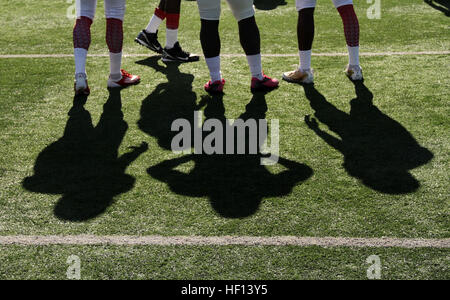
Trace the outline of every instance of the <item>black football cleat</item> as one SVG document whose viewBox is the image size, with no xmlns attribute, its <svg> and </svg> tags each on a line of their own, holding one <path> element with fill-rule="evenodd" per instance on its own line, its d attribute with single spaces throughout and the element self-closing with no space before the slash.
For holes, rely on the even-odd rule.
<svg viewBox="0 0 450 300">
<path fill-rule="evenodd" d="M 135 40 L 137 43 L 148 48 L 149 49 L 159 54 L 163 54 L 163 49 L 161 45 L 158 40 L 158 31 L 155 33 L 149 33 L 145 30 L 142 30 L 138 35 Z"/>
<path fill-rule="evenodd" d="M 162 60 L 165 62 L 192 62 L 199 61 L 200 57 L 197 55 L 193 55 L 183 50 L 182 49 L 178 41 L 174 46 L 173 48 L 169 49 L 165 48 L 163 49 L 163 53 Z"/>
</svg>

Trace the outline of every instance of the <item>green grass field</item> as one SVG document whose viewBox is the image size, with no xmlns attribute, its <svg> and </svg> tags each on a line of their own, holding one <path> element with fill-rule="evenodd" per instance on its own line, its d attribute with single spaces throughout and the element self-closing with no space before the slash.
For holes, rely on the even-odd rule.
<svg viewBox="0 0 450 300">
<path fill-rule="evenodd" d="M 124 68 L 143 77 L 141 85 L 110 95 L 105 87 L 109 69 L 108 57 L 90 57 L 87 66 L 91 94 L 84 106 L 73 99 L 73 59 L 69 57 L 7 58 L 11 54 L 72 54 L 72 20 L 66 17 L 67 1 L 0 0 L 4 15 L 0 23 L 0 66 L 4 73 L 0 78 L 0 236 L 32 235 L 229 236 L 274 236 L 449 239 L 450 101 L 450 55 L 442 53 L 450 49 L 450 18 L 419 0 L 382 0 L 382 19 L 372 21 L 365 16 L 370 4 L 361 0 L 355 1 L 361 27 L 361 46 L 364 53 L 436 51 L 430 55 L 379 55 L 362 57 L 366 88 L 354 86 L 342 73 L 348 58 L 341 56 L 313 56 L 316 79 L 315 88 L 282 83 L 279 89 L 264 96 L 250 94 L 248 69 L 245 57 L 225 56 L 221 67 L 228 84 L 222 102 L 208 97 L 202 88 L 209 76 L 205 62 L 180 65 L 166 65 L 146 50 L 133 42 L 134 37 L 147 23 L 157 1 L 129 0 L 125 24 L 124 53 L 143 55 L 124 58 Z M 0 279 L 66 279 L 66 257 L 77 254 L 82 260 L 82 279 L 366 279 L 366 258 L 374 254 L 382 257 L 382 279 L 450 279 L 448 248 L 382 248 L 266 246 L 98 246 L 64 245 L 40 246 L 0 245 Z M 201 109 L 206 117 L 236 119 L 242 116 L 280 120 L 280 165 L 261 167 L 257 156 L 191 156 L 172 153 L 168 147 L 174 134 L 170 132 L 171 122 L 178 118 L 192 119 L 194 111 Z M 264 54 L 296 54 L 296 13 L 293 0 L 272 10 L 256 10 Z M 316 11 L 316 37 L 314 47 L 316 53 L 346 52 L 341 20 L 330 1 L 321 0 Z M 196 2 L 183 1 L 180 41 L 186 49 L 200 54 L 199 19 Z M 225 3 L 221 28 L 223 54 L 241 54 L 236 23 Z M 278 77 L 298 64 L 298 57 L 263 57 L 263 68 L 268 75 Z M 100 2 L 92 33 L 91 54 L 106 54 L 103 6 Z M 317 119 L 318 128 L 308 126 L 305 115 Z"/>
</svg>

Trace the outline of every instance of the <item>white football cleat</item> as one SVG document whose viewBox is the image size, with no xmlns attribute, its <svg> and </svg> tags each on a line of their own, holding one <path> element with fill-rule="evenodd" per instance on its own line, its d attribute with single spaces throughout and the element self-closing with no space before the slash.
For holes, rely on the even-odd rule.
<svg viewBox="0 0 450 300">
<path fill-rule="evenodd" d="M 108 82 L 107 84 L 108 88 L 124 88 L 128 87 L 132 85 L 136 85 L 140 83 L 140 77 L 136 75 L 133 75 L 129 73 L 122 69 L 121 72 L 122 77 L 119 81 L 115 81 L 110 78 L 109 77 Z"/>
<path fill-rule="evenodd" d="M 86 96 L 90 94 L 90 91 L 87 80 L 87 75 L 83 73 L 77 73 L 75 76 L 74 88 L 75 94 L 76 95 L 86 95 Z"/>
<path fill-rule="evenodd" d="M 357 66 L 347 65 L 347 66 L 344 72 L 349 79 L 353 81 L 361 81 L 363 80 L 363 76 L 362 69 L 359 65 Z"/>
<path fill-rule="evenodd" d="M 286 81 L 291 83 L 306 84 L 310 84 L 314 83 L 314 73 L 313 69 L 306 70 L 302 70 L 298 69 L 293 71 L 287 72 L 283 74 L 282 79 Z"/>
</svg>

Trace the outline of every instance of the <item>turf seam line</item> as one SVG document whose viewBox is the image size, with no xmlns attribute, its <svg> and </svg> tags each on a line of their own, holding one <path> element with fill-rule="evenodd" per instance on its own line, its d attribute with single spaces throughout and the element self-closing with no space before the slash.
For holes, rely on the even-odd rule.
<svg viewBox="0 0 450 300">
<path fill-rule="evenodd" d="M 128 246 L 140 245 L 157 246 L 227 246 L 231 245 L 250 246 L 296 246 L 305 247 L 309 246 L 332 247 L 354 247 L 359 248 L 372 247 L 379 248 L 383 247 L 408 248 L 450 248 L 450 239 L 420 239 L 398 238 L 358 238 L 336 237 L 307 237 L 285 236 L 262 237 L 250 236 L 139 236 L 100 236 L 92 235 L 44 236 L 18 235 L 14 236 L 0 236 L 0 246 L 12 245 L 35 246 L 64 245 L 105 245 Z"/>
<path fill-rule="evenodd" d="M 450 51 L 424 51 L 420 52 L 368 52 L 359 54 L 362 56 L 393 56 L 432 55 L 449 55 Z M 23 58 L 72 58 L 74 54 L 4 54 L 0 55 L 0 59 Z M 312 56 L 325 57 L 333 57 L 348 56 L 348 53 L 330 52 L 332 53 L 313 53 Z M 263 57 L 297 57 L 298 55 L 296 52 L 291 54 L 262 54 Z M 245 54 L 222 54 L 221 56 L 226 58 L 245 57 Z M 124 57 L 148 57 L 152 55 L 146 54 L 124 54 Z M 109 54 L 90 54 L 89 57 L 109 57 Z"/>
</svg>

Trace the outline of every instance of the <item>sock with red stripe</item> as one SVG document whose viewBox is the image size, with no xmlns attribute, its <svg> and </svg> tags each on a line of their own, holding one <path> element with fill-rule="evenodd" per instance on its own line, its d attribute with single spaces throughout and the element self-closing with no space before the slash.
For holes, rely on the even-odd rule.
<svg viewBox="0 0 450 300">
<path fill-rule="evenodd" d="M 86 63 L 88 50 L 91 42 L 91 37 L 90 28 L 93 21 L 89 18 L 83 16 L 77 19 L 73 31 L 74 56 L 75 58 L 75 74 L 81 73 L 86 74 Z"/>
<path fill-rule="evenodd" d="M 169 49 L 173 48 L 176 43 L 177 41 L 178 43 L 178 30 L 179 26 L 180 14 L 178 13 L 168 13 L 166 19 L 166 48 Z"/>
<path fill-rule="evenodd" d="M 107 18 L 106 40 L 110 53 L 110 78 L 115 81 L 122 79 L 121 70 L 122 53 L 123 41 L 123 23 L 121 20 L 112 18 Z"/>
<path fill-rule="evenodd" d="M 360 33 L 359 22 L 356 14 L 353 5 L 345 5 L 338 8 L 339 13 L 341 16 L 343 22 L 345 35 L 349 53 L 349 65 L 359 65 L 359 39 Z"/>
<path fill-rule="evenodd" d="M 178 41 L 178 31 L 180 18 L 181 4 L 181 0 L 165 0 L 165 10 L 167 14 L 166 17 L 166 48 L 169 49 L 173 48 Z"/>
</svg>

